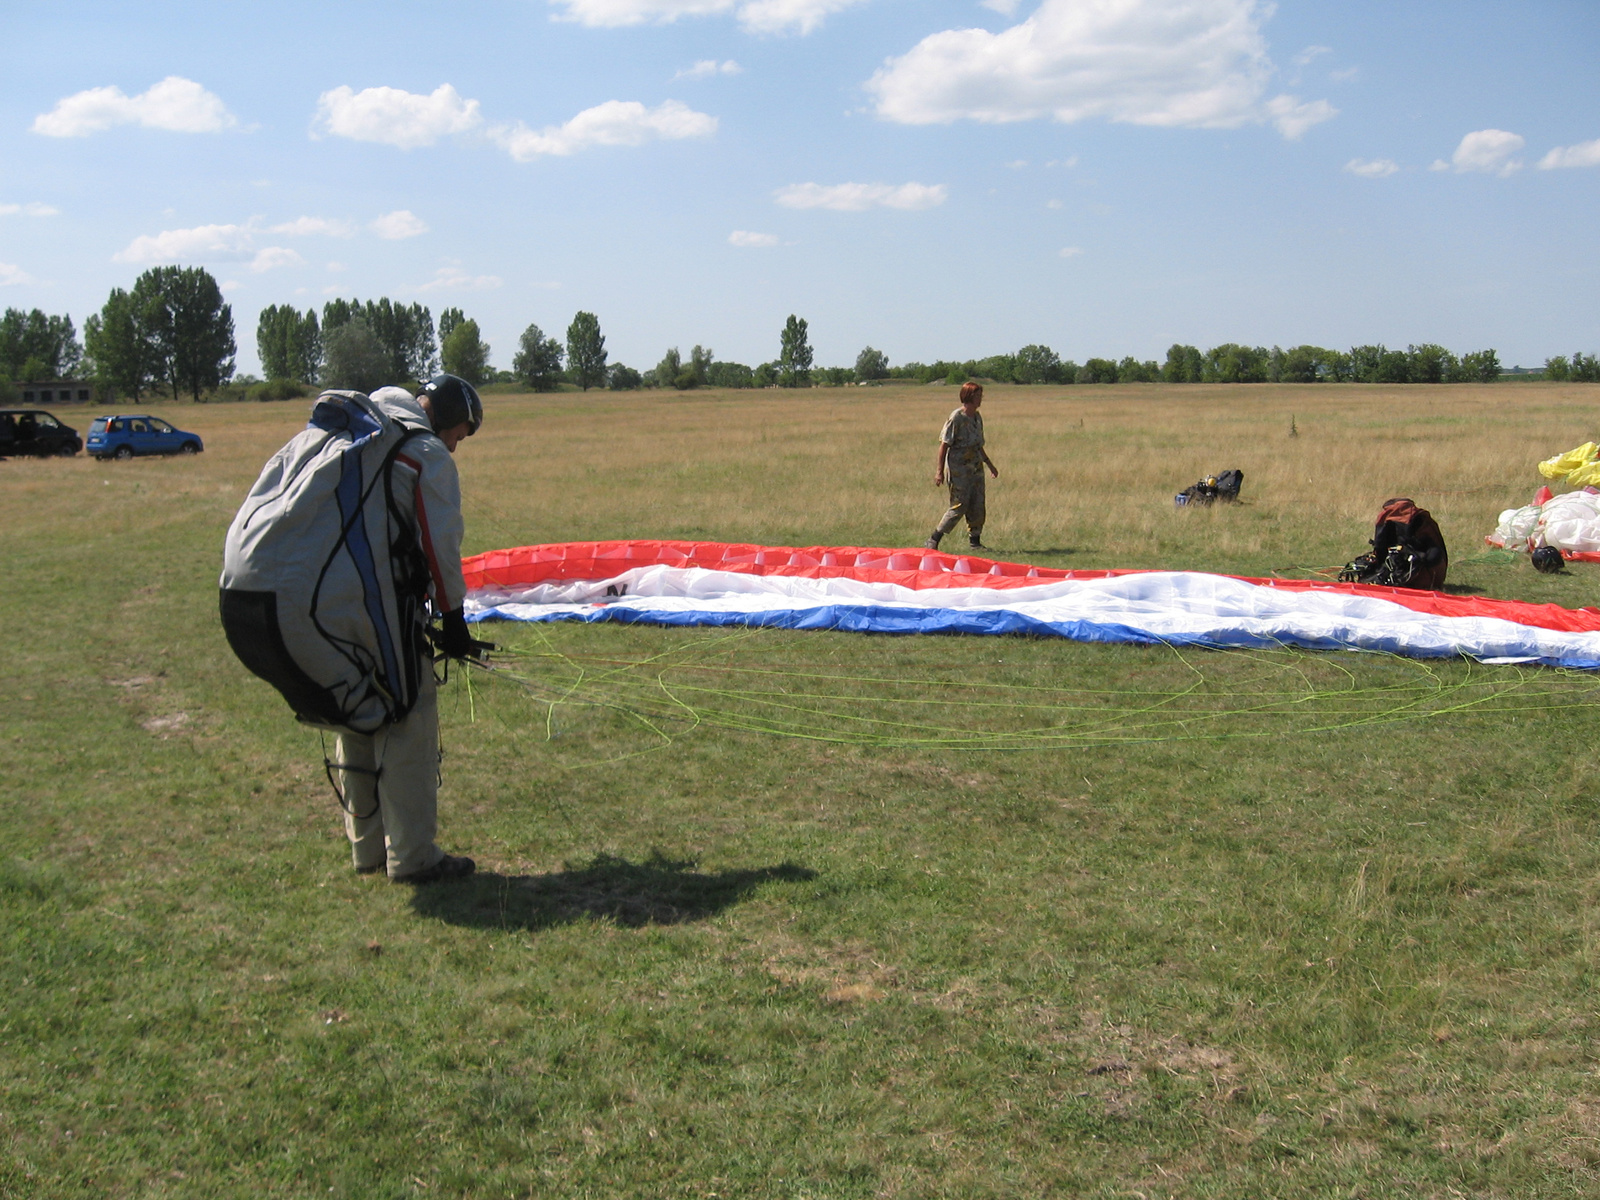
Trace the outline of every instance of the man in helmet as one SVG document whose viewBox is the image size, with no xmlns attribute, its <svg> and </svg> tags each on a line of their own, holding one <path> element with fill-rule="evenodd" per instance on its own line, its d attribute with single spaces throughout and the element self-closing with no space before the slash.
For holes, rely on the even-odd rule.
<svg viewBox="0 0 1600 1200">
<path fill-rule="evenodd" d="M 385 871 L 393 881 L 420 884 L 470 875 L 476 867 L 472 858 L 446 854 L 436 845 L 439 748 L 436 688 L 430 663 L 425 665 L 415 706 L 404 718 L 369 735 L 345 729 L 338 734 L 334 769 L 341 773 L 345 824 L 357 873 L 369 874 Z M 452 457 L 461 442 L 482 427 L 482 402 L 470 382 L 448 374 L 433 377 L 415 397 L 397 386 L 372 392 L 370 400 L 396 423 L 425 431 L 405 442 L 396 459 L 394 492 L 426 565 L 428 599 L 441 620 L 440 650 L 452 659 L 479 659 L 491 646 L 470 637 L 463 610 L 466 589 L 461 566 L 462 522 L 458 474 Z"/>
</svg>

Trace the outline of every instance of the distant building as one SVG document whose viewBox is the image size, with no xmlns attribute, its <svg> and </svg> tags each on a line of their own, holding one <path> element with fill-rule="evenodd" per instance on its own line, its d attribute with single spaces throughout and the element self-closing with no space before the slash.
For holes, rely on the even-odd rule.
<svg viewBox="0 0 1600 1200">
<path fill-rule="evenodd" d="M 20 393 L 20 402 L 25 405 L 61 403 L 90 402 L 94 394 L 93 381 L 64 379 L 63 380 L 28 382 L 15 385 Z"/>
</svg>

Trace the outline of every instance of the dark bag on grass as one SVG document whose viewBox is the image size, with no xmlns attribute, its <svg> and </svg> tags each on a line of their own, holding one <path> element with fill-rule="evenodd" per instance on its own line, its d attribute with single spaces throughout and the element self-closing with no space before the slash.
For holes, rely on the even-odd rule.
<svg viewBox="0 0 1600 1200">
<path fill-rule="evenodd" d="M 1209 505 L 1216 501 L 1233 502 L 1238 499 L 1244 475 L 1241 469 L 1230 469 L 1201 480 L 1176 495 L 1174 499 L 1175 506 L 1181 507 L 1191 505 Z"/>
<path fill-rule="evenodd" d="M 1385 502 L 1376 520 L 1371 551 L 1346 564 L 1339 576 L 1340 581 L 1435 591 L 1444 584 L 1448 566 L 1447 549 L 1439 527 L 1428 511 L 1417 507 L 1410 498 L 1394 498 Z"/>
</svg>

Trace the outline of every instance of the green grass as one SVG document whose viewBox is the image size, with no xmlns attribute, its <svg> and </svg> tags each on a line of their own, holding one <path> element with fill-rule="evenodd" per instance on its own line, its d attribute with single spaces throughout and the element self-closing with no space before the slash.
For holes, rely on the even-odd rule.
<svg viewBox="0 0 1600 1200">
<path fill-rule="evenodd" d="M 480 859 L 471 882 L 414 891 L 352 874 L 316 741 L 229 655 L 214 616 L 221 533 L 260 462 L 305 416 L 294 402 L 184 411 L 211 448 L 196 461 L 0 463 L 5 791 L 0 794 L 0 1194 L 22 1196 L 903 1197 L 1588 1196 L 1600 1191 L 1600 1096 L 1594 1051 L 1599 869 L 1594 680 L 1560 673 L 1359 656 L 1201 653 L 1049 642 L 572 626 L 495 629 L 513 672 L 446 688 L 442 843 Z M 996 388 L 985 407 L 1002 480 L 990 492 L 999 552 L 1060 565 L 1326 570 L 1359 550 L 1378 499 L 1410 490 L 1442 516 L 1455 558 L 1452 585 L 1494 595 L 1586 603 L 1596 567 L 1549 579 L 1472 544 L 1537 484 L 1532 462 L 1584 439 L 1592 390 L 1530 387 L 1515 447 L 1485 390 L 1444 390 L 1401 422 L 1393 395 L 1259 388 L 1207 401 L 1123 388 L 1026 400 Z M 462 451 L 471 550 L 542 540 L 628 535 L 908 545 L 938 513 L 928 474 L 943 402 L 885 388 L 850 404 L 764 397 L 490 399 L 490 424 Z M 1170 494 L 1208 469 L 1245 465 L 1247 503 L 1236 510 L 1174 514 Z"/>
</svg>

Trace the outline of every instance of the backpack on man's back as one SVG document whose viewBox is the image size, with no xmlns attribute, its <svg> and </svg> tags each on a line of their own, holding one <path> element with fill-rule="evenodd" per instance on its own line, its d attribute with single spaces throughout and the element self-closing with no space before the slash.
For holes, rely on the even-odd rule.
<svg viewBox="0 0 1600 1200">
<path fill-rule="evenodd" d="M 397 496 L 393 478 L 396 461 L 406 443 L 429 430 L 394 418 L 361 392 L 331 391 L 318 396 L 308 426 L 268 462 L 227 531 L 220 601 L 223 625 L 231 647 L 248 669 L 276 687 L 299 717 L 309 723 L 370 733 L 405 716 L 414 705 L 427 659 L 425 634 L 427 575 L 409 509 Z"/>
</svg>

